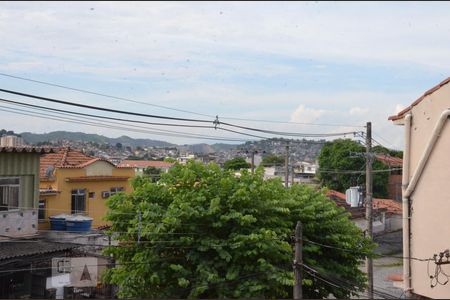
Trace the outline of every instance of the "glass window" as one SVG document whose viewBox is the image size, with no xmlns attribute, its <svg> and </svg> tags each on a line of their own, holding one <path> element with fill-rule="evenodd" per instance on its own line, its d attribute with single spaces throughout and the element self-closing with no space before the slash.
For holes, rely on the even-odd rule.
<svg viewBox="0 0 450 300">
<path fill-rule="evenodd" d="M 125 190 L 124 189 L 123 187 L 114 187 L 110 189 L 110 196 L 112 196 L 117 193 Z"/>
<path fill-rule="evenodd" d="M 72 214 L 76 214 L 85 213 L 86 207 L 86 193 L 85 189 L 74 189 L 76 190 L 72 190 L 71 208 Z"/>
<path fill-rule="evenodd" d="M 0 210 L 11 210 L 19 208 L 20 186 L 20 178 L 16 177 L 0 177 Z"/>
<path fill-rule="evenodd" d="M 46 201 L 44 200 L 39 200 L 39 204 L 38 209 L 39 207 L 38 214 L 38 218 L 39 220 L 43 220 L 45 219 L 45 215 Z"/>
<path fill-rule="evenodd" d="M 89 192 L 89 197 L 90 199 L 95 198 L 95 192 Z"/>
</svg>

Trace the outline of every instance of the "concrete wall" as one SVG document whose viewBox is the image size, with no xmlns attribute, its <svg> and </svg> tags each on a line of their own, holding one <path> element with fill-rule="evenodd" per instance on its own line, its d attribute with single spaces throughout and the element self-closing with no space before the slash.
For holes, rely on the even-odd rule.
<svg viewBox="0 0 450 300">
<path fill-rule="evenodd" d="M 402 185 L 401 187 L 402 181 L 402 175 L 389 175 L 388 184 L 388 198 L 400 201 L 402 200 Z"/>
<path fill-rule="evenodd" d="M 33 209 L 20 209 L 22 210 L 4 211 L 0 211 L 0 235 L 7 236 L 15 237 L 28 236 L 36 234 L 38 226 L 37 219 L 37 210 Z"/>
<path fill-rule="evenodd" d="M 441 252 L 450 247 L 450 235 L 448 234 L 450 227 L 450 193 L 447 187 L 449 187 L 450 171 L 450 123 L 448 120 L 446 125 L 427 164 L 415 191 L 411 197 L 412 208 L 411 221 L 411 256 L 421 258 L 431 258 L 433 254 Z M 439 285 L 431 289 L 427 272 L 427 262 L 411 261 L 412 282 L 413 292 L 431 298 L 450 298 L 450 286 L 446 285 L 445 286 Z M 450 274 L 450 269 L 449 264 L 441 267 L 448 274 Z M 430 270 L 434 271 L 434 265 L 432 262 Z"/>
<path fill-rule="evenodd" d="M 86 167 L 86 176 L 112 176 L 114 167 L 110 163 L 103 161 L 99 161 L 87 166 Z"/>
<path fill-rule="evenodd" d="M 411 196 L 411 257 L 422 258 L 431 258 L 433 254 L 441 252 L 450 247 L 450 237 L 448 233 L 450 228 L 450 192 L 446 189 L 449 187 L 450 169 L 450 124 L 447 120 L 445 125 L 415 190 Z M 433 130 L 442 112 L 450 107 L 450 85 L 447 84 L 429 96 L 411 110 L 412 118 L 410 159 L 410 179 L 414 174 L 431 136 Z M 412 293 L 432 298 L 450 298 L 450 285 L 431 287 L 427 269 L 427 262 L 411 260 Z M 445 273 L 450 274 L 450 269 L 448 265 L 442 267 Z M 434 272 L 434 263 L 430 263 L 430 271 Z"/>
</svg>

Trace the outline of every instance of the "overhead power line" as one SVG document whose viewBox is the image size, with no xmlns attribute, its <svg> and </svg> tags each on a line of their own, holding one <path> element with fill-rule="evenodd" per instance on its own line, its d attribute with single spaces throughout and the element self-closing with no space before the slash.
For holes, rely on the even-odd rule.
<svg viewBox="0 0 450 300">
<path fill-rule="evenodd" d="M 191 122 L 212 123 L 217 130 L 219 124 L 251 131 L 266 133 L 274 135 L 288 136 L 305 137 L 333 137 L 354 134 L 352 135 L 356 135 L 356 132 L 329 133 L 313 134 L 299 133 L 276 131 L 262 129 L 237 125 L 229 123 L 219 121 L 217 115 L 214 121 L 205 120 L 201 119 L 193 119 L 147 114 L 135 112 L 119 110 L 83 104 L 62 100 L 39 96 L 20 92 L 3 89 L 0 89 L 1 92 L 12 94 L 16 95 L 50 102 L 95 110 L 115 113 L 132 115 L 142 117 L 155 118 L 182 121 Z"/>
<path fill-rule="evenodd" d="M 214 118 L 214 116 L 200 113 L 171 107 L 160 105 L 150 103 L 131 99 L 122 97 L 115 96 L 97 92 L 76 88 L 58 84 L 46 82 L 18 76 L 8 74 L 4 73 L 0 73 L 0 76 L 8 77 L 22 80 L 41 84 L 60 88 L 79 92 L 94 95 L 113 99 L 145 105 L 155 107 L 181 112 L 208 117 Z"/>
<path fill-rule="evenodd" d="M 213 121 L 200 119 L 194 119 L 173 117 L 147 114 L 135 112 L 125 111 L 95 106 L 83 104 L 62 100 L 39 96 L 20 92 L 3 89 L 0 89 L 1 92 L 12 94 L 25 97 L 32 98 L 45 101 L 73 106 L 84 108 L 115 113 L 132 115 L 136 116 L 162 119 L 193 122 L 209 123 L 213 123 Z"/>
<path fill-rule="evenodd" d="M 255 135 L 250 134 L 229 129 L 220 127 L 216 128 L 213 126 L 200 125 L 182 124 L 151 122 L 121 118 L 109 117 L 101 115 L 90 114 L 60 109 L 53 108 L 37 105 L 31 104 L 0 98 L 0 102 L 26 107 L 28 107 L 39 110 L 49 111 L 53 111 L 65 114 L 73 115 L 77 116 L 78 115 L 89 117 L 111 120 L 115 120 L 134 123 L 146 124 L 160 126 L 171 126 L 189 128 L 217 129 L 224 131 L 235 133 L 241 135 L 259 138 L 264 139 L 268 139 L 268 137 Z M 231 141 L 233 140 L 238 141 L 250 141 L 241 139 L 224 138 Z M 160 129 L 156 129 L 162 131 L 180 133 L 176 131 L 171 131 Z M 112 122 L 112 123 L 124 125 L 123 123 Z M 148 127 L 136 126 L 139 128 L 147 128 Z M 214 137 L 212 136 L 202 135 L 208 137 Z M 223 139 L 223 137 L 217 137 Z"/>
<path fill-rule="evenodd" d="M 64 85 L 38 80 L 28 78 L 9 74 L 0 72 L 0 76 L 2 76 L 16 79 L 40 84 L 59 88 L 103 97 L 129 102 L 160 108 L 197 115 L 213 118 L 216 116 L 191 111 L 187 110 L 179 109 L 167 106 L 159 105 L 146 102 L 123 97 L 114 96 L 103 93 L 91 91 L 83 89 L 71 87 Z M 266 120 L 245 118 L 229 117 L 220 117 L 224 119 L 251 122 L 276 123 L 283 124 L 292 124 L 312 126 L 340 127 L 362 128 L 365 126 L 359 125 L 340 124 L 318 123 L 296 122 L 288 121 Z"/>
<path fill-rule="evenodd" d="M 156 131 L 136 129 L 126 127 L 107 125 L 103 123 L 97 122 L 90 122 L 78 120 L 74 120 L 66 117 L 58 117 L 41 113 L 25 112 L 21 112 L 16 109 L 8 109 L 2 108 L 0 110 L 16 114 L 25 115 L 44 119 L 48 119 L 65 122 L 85 125 L 104 128 L 111 129 L 121 130 L 131 132 L 152 134 L 156 135 L 178 137 L 199 139 L 214 140 L 242 142 L 248 141 L 248 140 L 229 138 L 217 137 L 201 135 L 195 135 L 181 132 L 177 133 L 172 133 L 160 131 Z"/>
</svg>

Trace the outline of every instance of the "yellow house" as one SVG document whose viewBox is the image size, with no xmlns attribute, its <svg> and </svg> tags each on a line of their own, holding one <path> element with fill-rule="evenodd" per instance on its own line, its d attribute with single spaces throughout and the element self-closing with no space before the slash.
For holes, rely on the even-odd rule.
<svg viewBox="0 0 450 300">
<path fill-rule="evenodd" d="M 105 202 L 109 196 L 121 191 L 130 193 L 132 189 L 129 181 L 134 175 L 134 169 L 129 167 L 118 167 L 107 160 L 88 156 L 79 151 L 68 148 L 64 148 L 54 153 L 43 155 L 40 160 L 40 187 L 39 210 L 39 224 L 38 228 L 42 230 L 51 228 L 48 217 L 61 214 L 82 214 L 93 218 L 92 227 L 93 228 L 109 224 L 104 219 L 107 209 Z"/>
</svg>

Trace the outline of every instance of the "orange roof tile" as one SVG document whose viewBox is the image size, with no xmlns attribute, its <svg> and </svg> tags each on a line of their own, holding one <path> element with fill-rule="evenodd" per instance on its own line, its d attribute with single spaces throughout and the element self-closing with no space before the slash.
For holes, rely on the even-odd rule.
<svg viewBox="0 0 450 300">
<path fill-rule="evenodd" d="M 379 154 L 375 155 L 376 159 L 389 166 L 396 167 L 402 167 L 403 165 L 403 160 L 400 158 L 387 155 L 386 155 Z"/>
<path fill-rule="evenodd" d="M 80 151 L 72 149 L 69 147 L 57 150 L 55 153 L 51 153 L 41 156 L 40 161 L 40 176 L 44 181 L 47 176 L 47 171 L 49 167 L 58 168 L 83 168 L 95 162 L 100 161 L 104 161 L 109 163 L 115 166 L 113 163 L 105 159 L 101 158 L 92 157 L 85 154 Z"/>
<path fill-rule="evenodd" d="M 156 161 L 136 160 L 125 160 L 121 162 L 120 162 L 118 166 L 121 167 L 145 168 L 147 167 L 164 168 L 169 168 L 171 167 L 175 164 L 173 163 L 162 161 Z"/>
<path fill-rule="evenodd" d="M 413 107 L 417 105 L 427 96 L 433 93 L 442 87 L 450 82 L 450 77 L 449 77 L 437 85 L 425 92 L 421 97 L 416 100 L 409 106 L 403 110 L 401 111 L 396 115 L 391 116 L 387 119 L 389 120 L 396 121 L 394 120 L 402 119 L 406 113 L 410 111 Z"/>
<path fill-rule="evenodd" d="M 402 204 L 399 202 L 395 201 L 391 199 L 387 199 L 373 198 L 373 202 L 372 204 L 374 209 L 386 209 L 387 212 L 393 214 L 402 214 Z M 331 190 L 329 190 L 326 194 L 326 195 L 334 200 L 338 206 L 339 206 L 345 207 L 349 205 L 345 202 L 346 198 L 345 194 L 337 191 Z"/>
<path fill-rule="evenodd" d="M 382 199 L 374 198 L 373 201 L 373 207 L 375 208 L 382 209 L 386 209 L 388 213 L 397 214 L 402 214 L 402 204 L 399 202 L 395 201 L 391 199 Z"/>
</svg>

